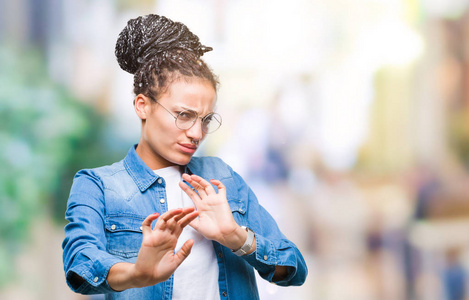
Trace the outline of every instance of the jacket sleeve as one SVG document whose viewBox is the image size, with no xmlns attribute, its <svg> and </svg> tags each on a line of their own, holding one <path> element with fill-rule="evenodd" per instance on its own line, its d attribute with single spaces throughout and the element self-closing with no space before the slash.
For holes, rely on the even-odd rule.
<svg viewBox="0 0 469 300">
<path fill-rule="evenodd" d="M 286 277 L 281 280 L 273 283 L 282 286 L 297 285 L 302 285 L 306 278 L 308 271 L 304 258 L 295 244 L 290 241 L 283 235 L 274 219 L 259 203 L 256 196 L 240 176 L 236 172 L 232 171 L 235 183 L 238 188 L 239 197 L 242 199 L 247 199 L 247 206 L 248 208 L 246 212 L 249 226 L 254 231 L 256 240 L 256 250 L 248 255 L 242 256 L 247 262 L 257 270 L 260 276 L 270 282 L 273 282 L 272 278 L 274 274 L 276 266 L 287 266 L 288 273 Z"/>
<path fill-rule="evenodd" d="M 104 214 L 104 196 L 102 184 L 99 178 L 87 170 L 82 170 L 75 176 L 68 201 L 66 213 L 66 219 L 69 223 L 65 227 L 65 238 L 62 244 L 63 252 L 63 260 L 67 283 L 72 290 L 78 293 L 87 294 L 107 293 L 114 292 L 107 283 L 106 277 L 111 267 L 122 260 L 106 252 L 106 244 Z"/>
</svg>

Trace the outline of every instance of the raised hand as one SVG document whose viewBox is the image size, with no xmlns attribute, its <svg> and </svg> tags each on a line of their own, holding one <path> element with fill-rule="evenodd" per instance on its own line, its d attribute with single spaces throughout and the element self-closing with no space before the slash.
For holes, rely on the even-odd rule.
<svg viewBox="0 0 469 300">
<path fill-rule="evenodd" d="M 178 183 L 184 191 L 193 201 L 199 213 L 199 218 L 191 222 L 190 225 L 207 239 L 214 240 L 231 249 L 239 249 L 243 244 L 246 238 L 246 232 L 238 225 L 234 219 L 226 197 L 226 187 L 219 181 L 213 179 L 209 181 L 218 188 L 218 194 L 209 182 L 197 175 L 193 175 L 183 174 L 183 179 L 194 188 L 197 190 L 197 193 L 191 189 L 188 185 L 183 182 Z"/>
<path fill-rule="evenodd" d="M 116 264 L 111 268 L 107 279 L 110 286 L 115 290 L 122 290 L 134 287 L 140 287 L 149 286 L 167 280 L 190 253 L 194 241 L 190 240 L 186 241 L 180 250 L 176 254 L 174 251 L 179 237 L 184 227 L 197 218 L 198 212 L 194 211 L 194 207 L 188 207 L 171 210 L 160 216 L 156 213 L 149 216 L 143 221 L 142 226 L 143 239 L 139 253 L 135 264 L 121 263 Z M 158 218 L 153 229 L 151 227 L 152 222 Z"/>
</svg>

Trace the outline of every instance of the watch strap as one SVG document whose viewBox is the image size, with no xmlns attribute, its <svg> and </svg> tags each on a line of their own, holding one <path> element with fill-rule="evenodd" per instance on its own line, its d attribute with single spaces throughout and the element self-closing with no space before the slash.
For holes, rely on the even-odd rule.
<svg viewBox="0 0 469 300">
<path fill-rule="evenodd" d="M 241 228 L 245 229 L 247 232 L 247 237 L 245 242 L 241 248 L 237 250 L 236 251 L 232 250 L 235 255 L 240 256 L 244 255 L 251 250 L 255 235 L 253 231 L 251 229 L 244 226 L 241 226 Z"/>
</svg>

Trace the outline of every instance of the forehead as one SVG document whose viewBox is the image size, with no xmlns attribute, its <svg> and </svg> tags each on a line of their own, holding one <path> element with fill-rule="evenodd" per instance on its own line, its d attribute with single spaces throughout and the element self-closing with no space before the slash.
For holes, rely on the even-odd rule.
<svg viewBox="0 0 469 300">
<path fill-rule="evenodd" d="M 165 92 L 158 101 L 173 108 L 177 107 L 191 109 L 200 112 L 212 111 L 216 103 L 216 92 L 210 81 L 196 77 L 194 78 L 185 78 L 177 79 L 170 84 Z"/>
</svg>

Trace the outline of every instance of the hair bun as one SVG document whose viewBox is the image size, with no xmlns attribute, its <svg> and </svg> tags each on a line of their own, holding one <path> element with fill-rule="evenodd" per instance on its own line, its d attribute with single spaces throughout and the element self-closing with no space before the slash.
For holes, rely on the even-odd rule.
<svg viewBox="0 0 469 300">
<path fill-rule="evenodd" d="M 136 73 L 143 63 L 156 56 L 163 56 L 171 50 L 176 50 L 180 49 L 194 52 L 199 57 L 205 53 L 212 50 L 212 48 L 201 45 L 198 37 L 191 32 L 184 24 L 172 21 L 166 17 L 152 14 L 129 20 L 126 27 L 122 30 L 118 37 L 115 49 L 115 54 L 120 67 L 124 70 L 132 74 Z"/>
</svg>

